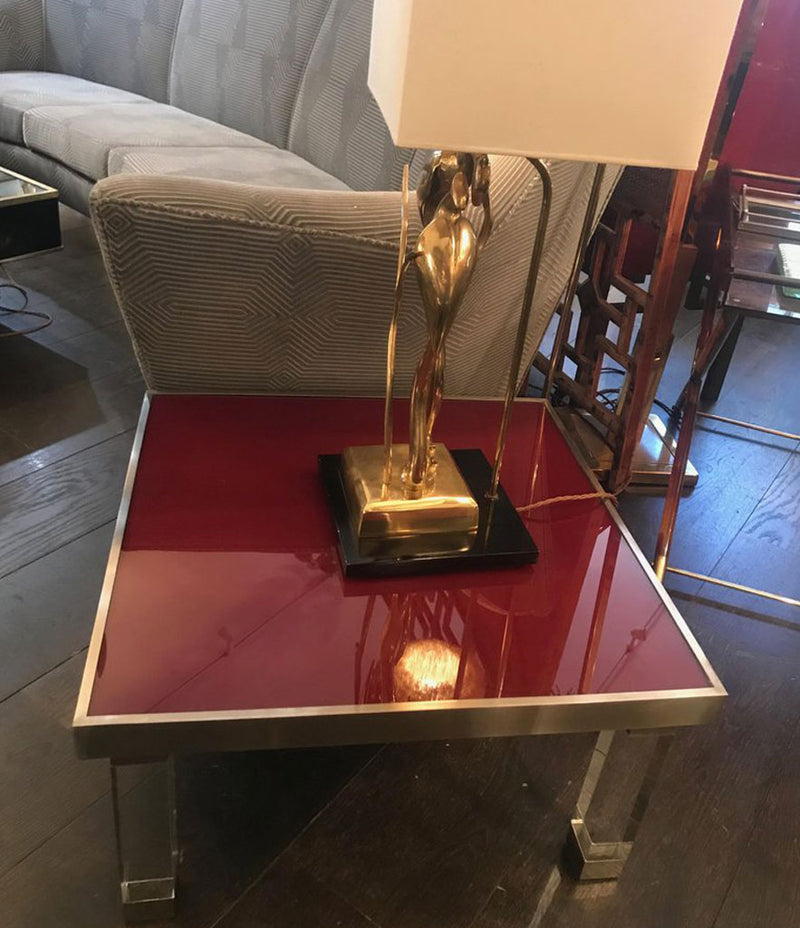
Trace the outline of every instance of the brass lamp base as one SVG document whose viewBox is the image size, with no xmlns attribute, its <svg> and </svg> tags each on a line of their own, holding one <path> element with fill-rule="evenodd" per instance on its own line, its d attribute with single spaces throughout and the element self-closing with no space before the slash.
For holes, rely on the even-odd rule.
<svg viewBox="0 0 800 928">
<path fill-rule="evenodd" d="M 415 554 L 427 549 L 465 550 L 469 546 L 478 527 L 479 507 L 446 446 L 438 442 L 434 447 L 436 464 L 434 486 L 416 499 L 407 498 L 401 479 L 401 463 L 408 458 L 408 445 L 398 444 L 392 446 L 393 476 L 385 493 L 383 488 L 384 450 L 382 446 L 347 447 L 343 455 L 343 478 L 355 535 L 365 544 L 373 546 L 389 543 L 395 548 L 406 547 Z"/>
<path fill-rule="evenodd" d="M 442 503 L 437 515 L 423 515 L 424 508 L 403 515 L 404 525 L 425 526 L 418 534 L 389 535 L 380 529 L 380 519 L 386 520 L 386 511 L 380 509 L 381 487 L 374 483 L 372 501 L 378 508 L 365 513 L 360 500 L 367 500 L 366 489 L 372 464 L 361 470 L 355 487 L 351 476 L 353 455 L 348 453 L 351 463 L 347 466 L 345 455 L 320 455 L 319 460 L 320 474 L 330 505 L 339 543 L 339 551 L 344 574 L 348 578 L 387 577 L 437 573 L 458 570 L 478 570 L 525 566 L 535 563 L 538 553 L 522 519 L 500 485 L 495 501 L 487 499 L 492 480 L 492 467 L 479 449 L 455 450 L 445 457 L 437 448 L 437 461 L 451 460 L 454 469 L 448 481 L 438 470 L 436 481 Z M 355 533 L 360 520 L 365 525 L 374 519 L 372 537 Z M 382 477 L 383 447 L 378 450 L 378 482 Z M 444 519 L 445 509 L 455 518 L 447 524 Z M 474 523 L 471 503 L 476 507 Z M 427 496 L 421 504 L 436 497 Z M 362 448 L 349 451 L 370 452 Z M 393 449 L 400 455 L 402 446 Z M 414 502 L 402 499 L 402 504 Z M 475 523 L 478 530 L 469 529 Z"/>
</svg>

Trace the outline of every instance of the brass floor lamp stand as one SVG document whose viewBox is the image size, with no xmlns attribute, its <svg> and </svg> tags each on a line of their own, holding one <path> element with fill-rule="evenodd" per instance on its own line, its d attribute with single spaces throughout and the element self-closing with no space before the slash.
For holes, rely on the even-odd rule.
<svg viewBox="0 0 800 928">
<path fill-rule="evenodd" d="M 701 256 L 709 270 L 701 324 L 690 377 L 679 399 L 682 418 L 675 459 L 658 534 L 654 563 L 655 573 L 662 581 L 667 572 L 794 607 L 800 607 L 800 600 L 731 581 L 724 580 L 689 570 L 672 567 L 668 562 L 675 531 L 691 444 L 698 419 L 705 419 L 800 442 L 800 435 L 754 423 L 704 412 L 699 409 L 703 389 L 716 362 L 742 318 L 743 311 L 730 304 L 730 288 L 738 279 L 757 283 L 800 288 L 800 280 L 780 275 L 768 275 L 737 269 L 734 248 L 737 232 L 746 231 L 746 212 L 740 210 L 738 230 L 730 208 L 731 199 L 728 173 L 719 169 L 714 183 L 720 191 L 718 196 L 709 195 L 698 223 L 705 230 L 706 254 Z M 757 232 L 766 239 L 781 239 L 785 231 L 773 228 Z M 756 178 L 795 183 L 800 188 L 800 179 L 759 174 Z M 769 314 L 753 310 L 750 314 L 769 319 Z M 753 172 L 735 171 L 731 173 L 753 177 Z"/>
</svg>

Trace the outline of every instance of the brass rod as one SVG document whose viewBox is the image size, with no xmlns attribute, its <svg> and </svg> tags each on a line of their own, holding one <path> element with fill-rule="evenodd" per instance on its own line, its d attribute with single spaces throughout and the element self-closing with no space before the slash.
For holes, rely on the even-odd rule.
<svg viewBox="0 0 800 928">
<path fill-rule="evenodd" d="M 402 302 L 402 282 L 405 269 L 409 222 L 409 165 L 405 164 L 403 170 L 402 177 L 401 210 L 401 228 L 393 307 L 387 346 L 386 390 L 384 416 L 384 462 L 382 496 L 386 497 L 391 483 L 393 466 L 392 454 L 393 442 L 393 394 L 395 371 L 396 346 L 398 323 Z"/>
<path fill-rule="evenodd" d="M 673 537 L 676 526 L 678 512 L 685 481 L 700 394 L 700 380 L 695 371 L 685 387 L 685 403 L 682 422 L 673 458 L 663 512 L 657 537 L 656 550 L 653 564 L 655 573 L 658 579 L 663 582 Z"/>
<path fill-rule="evenodd" d="M 653 566 L 657 578 L 663 582 L 666 572 L 688 465 L 691 446 L 699 408 L 701 384 L 707 368 L 710 346 L 721 345 L 717 317 L 719 261 L 716 261 L 711 283 L 707 289 L 699 333 L 693 357 L 691 375 L 679 398 L 683 411 L 682 421 L 673 459 L 662 517 L 659 527 Z M 718 236 L 717 249 L 722 240 Z"/>
<path fill-rule="evenodd" d="M 600 163 L 596 166 L 571 273 L 565 292 L 562 304 L 562 310 L 552 351 L 548 373 L 543 393 L 544 399 L 549 399 L 565 342 L 569 334 L 572 318 L 572 307 L 577 291 L 581 270 L 592 232 L 598 203 L 606 168 L 605 164 Z"/>
<path fill-rule="evenodd" d="M 750 170 L 740 169 L 732 169 L 730 174 L 738 176 L 754 178 L 755 179 L 762 179 L 789 184 L 795 184 L 800 185 L 800 177 L 774 174 Z"/>
<path fill-rule="evenodd" d="M 748 429 L 793 440 L 800 441 L 800 434 L 797 434 L 775 429 L 740 420 L 708 413 L 704 412 L 699 412 L 696 414 L 700 417 L 722 422 Z"/>
<path fill-rule="evenodd" d="M 542 199 L 535 241 L 526 287 L 522 311 L 519 323 L 506 392 L 504 409 L 498 438 L 491 486 L 487 496 L 496 500 L 513 403 L 517 392 L 519 375 L 544 248 L 549 221 L 552 198 L 552 181 L 548 167 L 539 159 L 532 158 L 528 160 L 539 174 L 542 184 Z"/>
<path fill-rule="evenodd" d="M 728 581 L 723 580 L 686 570 L 670 567 L 666 567 L 668 572 L 731 589 L 792 606 L 800 607 L 800 600 L 776 594 Z"/>
<path fill-rule="evenodd" d="M 795 287 L 800 286 L 800 280 L 795 277 L 780 275 L 752 270 L 740 269 L 736 269 L 731 275 L 732 280 L 746 281 L 784 287 Z"/>
</svg>

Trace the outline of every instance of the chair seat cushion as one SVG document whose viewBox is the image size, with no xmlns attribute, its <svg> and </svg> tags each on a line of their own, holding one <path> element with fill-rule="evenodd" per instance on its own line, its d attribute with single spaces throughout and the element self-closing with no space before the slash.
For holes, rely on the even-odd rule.
<svg viewBox="0 0 800 928">
<path fill-rule="evenodd" d="M 264 148 L 193 147 L 151 148 L 123 148 L 112 151 L 109 158 L 108 174 L 128 173 L 187 176 L 223 180 L 259 186 L 327 190 L 348 190 L 347 185 L 291 152 L 268 146 Z"/>
<path fill-rule="evenodd" d="M 25 112 L 36 107 L 58 105 L 82 105 L 120 103 L 148 103 L 148 99 L 129 92 L 69 75 L 56 73 L 23 71 L 0 72 L 0 140 L 17 144 L 23 144 L 23 119 Z"/>
<path fill-rule="evenodd" d="M 31 149 L 58 161 L 86 177 L 97 180 L 107 176 L 109 153 L 114 149 L 125 147 L 217 146 L 227 148 L 249 148 L 270 149 L 268 144 L 245 134 L 167 105 L 153 102 L 130 102 L 88 106 L 78 105 L 43 106 L 25 111 L 23 122 L 24 143 Z"/>
</svg>

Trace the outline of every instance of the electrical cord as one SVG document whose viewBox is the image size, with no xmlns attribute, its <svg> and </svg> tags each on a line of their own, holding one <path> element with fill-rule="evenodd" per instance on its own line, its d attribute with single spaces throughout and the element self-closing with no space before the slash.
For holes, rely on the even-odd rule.
<svg viewBox="0 0 800 928">
<path fill-rule="evenodd" d="M 619 494 L 623 491 L 621 490 L 617 494 L 605 491 L 552 497 L 538 501 L 532 504 L 517 508 L 517 511 L 522 514 L 553 504 L 565 502 L 571 502 L 587 500 L 616 500 Z"/>
<path fill-rule="evenodd" d="M 586 500 L 596 500 L 601 501 L 608 500 L 617 501 L 619 496 L 626 490 L 630 483 L 629 481 L 622 488 L 615 493 L 604 491 L 551 497 L 517 509 L 520 514 L 530 513 L 540 508 L 553 504 Z M 610 408 L 614 407 L 613 397 L 618 397 L 622 388 L 608 388 L 603 390 L 599 390 L 596 395 Z M 680 414 L 677 409 L 656 398 L 653 402 L 673 420 L 680 419 Z M 620 368 L 607 367 L 601 369 L 600 374 L 614 374 L 626 377 L 626 372 Z"/>
<path fill-rule="evenodd" d="M 653 403 L 669 416 L 670 420 L 675 421 L 679 421 L 681 416 L 680 411 L 674 406 L 670 406 L 659 399 L 655 398 Z M 598 391 L 596 395 L 604 401 L 612 409 L 614 404 L 611 398 L 619 395 L 621 388 L 608 388 Z M 607 367 L 601 369 L 601 374 L 614 374 L 626 376 L 626 372 L 618 368 Z"/>
<path fill-rule="evenodd" d="M 18 308 L 9 307 L 0 302 L 0 318 L 8 316 L 15 316 L 34 317 L 44 321 L 33 325 L 26 329 L 9 331 L 0 334 L 0 339 L 34 334 L 46 328 L 52 324 L 53 320 L 49 314 L 28 309 L 29 298 L 27 292 L 22 288 L 14 284 L 4 283 L 0 285 L 0 293 L 4 290 L 12 290 L 20 294 L 23 300 L 22 306 Z"/>
</svg>

